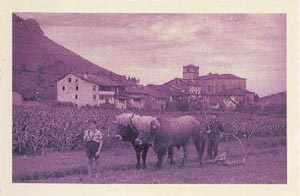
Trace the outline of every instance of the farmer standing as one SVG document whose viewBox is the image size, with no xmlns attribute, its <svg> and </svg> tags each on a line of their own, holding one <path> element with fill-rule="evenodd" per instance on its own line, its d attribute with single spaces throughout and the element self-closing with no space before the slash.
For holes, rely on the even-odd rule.
<svg viewBox="0 0 300 196">
<path fill-rule="evenodd" d="M 101 131 L 96 128 L 96 123 L 94 120 L 90 120 L 89 122 L 88 120 L 89 126 L 89 128 L 85 131 L 84 138 L 83 138 L 86 145 L 86 149 L 88 161 L 88 172 L 89 178 L 92 174 L 93 168 L 93 162 L 95 162 L 96 172 L 96 178 L 98 175 L 98 162 L 100 151 L 102 147 L 103 143 L 103 136 L 101 132 Z"/>
<path fill-rule="evenodd" d="M 205 128 L 205 132 L 207 136 L 207 146 L 208 144 L 207 151 L 208 159 L 215 159 L 218 153 L 218 146 L 220 137 L 224 130 L 222 123 L 218 121 L 217 115 L 216 114 L 212 114 L 211 117 L 211 119 Z"/>
</svg>

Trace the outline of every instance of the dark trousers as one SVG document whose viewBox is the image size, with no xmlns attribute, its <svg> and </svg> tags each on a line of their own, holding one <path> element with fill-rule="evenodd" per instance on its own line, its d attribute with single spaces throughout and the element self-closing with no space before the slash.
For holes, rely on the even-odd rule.
<svg viewBox="0 0 300 196">
<path fill-rule="evenodd" d="M 213 135 L 208 135 L 207 140 L 207 155 L 209 159 L 215 159 L 218 153 L 218 147 L 219 141 L 217 136 Z"/>
<path fill-rule="evenodd" d="M 86 144 L 86 151 L 88 159 L 91 160 L 94 158 L 96 159 L 100 157 L 98 156 L 96 156 L 96 152 L 97 152 L 99 147 L 99 143 L 94 141 L 88 141 Z"/>
</svg>

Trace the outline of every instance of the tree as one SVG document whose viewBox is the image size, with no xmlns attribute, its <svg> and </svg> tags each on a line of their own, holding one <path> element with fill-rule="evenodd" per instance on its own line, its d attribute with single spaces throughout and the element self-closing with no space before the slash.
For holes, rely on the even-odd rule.
<svg viewBox="0 0 300 196">
<path fill-rule="evenodd" d="M 259 101 L 259 97 L 258 94 L 255 94 L 254 97 L 254 102 L 258 102 Z"/>
</svg>

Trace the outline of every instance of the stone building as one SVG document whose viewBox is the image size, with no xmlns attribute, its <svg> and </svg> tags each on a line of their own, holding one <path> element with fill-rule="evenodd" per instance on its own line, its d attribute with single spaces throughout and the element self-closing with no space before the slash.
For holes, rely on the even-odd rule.
<svg viewBox="0 0 300 196">
<path fill-rule="evenodd" d="M 69 102 L 73 103 L 78 106 L 84 106 L 88 105 L 93 106 L 98 106 L 105 103 L 110 104 L 119 109 L 126 109 L 133 110 L 131 109 L 142 110 L 149 110 L 162 111 L 166 110 L 168 98 L 164 93 L 159 92 L 154 89 L 149 88 L 137 85 L 127 85 L 123 83 L 119 83 L 109 78 L 101 76 L 88 74 L 79 74 L 69 73 L 57 81 L 57 100 L 61 102 Z"/>
<path fill-rule="evenodd" d="M 175 89 L 181 92 L 183 96 L 179 97 L 187 99 L 190 103 L 197 102 L 196 105 L 201 105 L 206 107 L 215 108 L 219 108 L 222 106 L 231 108 L 235 108 L 238 103 L 243 103 L 246 105 L 252 105 L 254 101 L 254 93 L 247 90 L 246 87 L 246 79 L 237 76 L 232 74 L 222 74 L 214 73 L 216 74 L 209 73 L 206 75 L 199 75 L 199 67 L 191 64 L 183 67 L 183 78 L 176 78 L 167 82 L 162 85 L 156 85 L 156 88 L 165 88 L 164 91 L 169 92 Z"/>
<path fill-rule="evenodd" d="M 186 93 L 192 95 L 200 95 L 201 91 L 201 85 L 195 80 L 190 80 L 178 78 L 176 78 L 162 85 L 169 88 L 175 88 L 179 89 L 184 93 Z"/>
<path fill-rule="evenodd" d="M 201 94 L 205 94 L 212 95 L 216 93 L 231 89 L 239 89 L 246 90 L 246 79 L 244 78 L 239 77 L 232 74 L 213 74 L 209 73 L 209 74 L 201 76 L 199 76 L 198 81 L 201 85 Z"/>
<path fill-rule="evenodd" d="M 222 109 L 233 110 L 242 105 L 245 106 L 253 106 L 254 102 L 255 93 L 244 89 L 228 89 L 230 90 L 226 90 L 216 93 L 215 94 L 210 96 L 210 108 L 215 107 L 213 108 Z"/>
<path fill-rule="evenodd" d="M 120 109 L 139 110 L 163 111 L 165 111 L 167 107 L 168 98 L 170 98 L 168 96 L 163 93 L 165 92 L 160 92 L 154 89 L 148 87 L 138 86 L 133 86 L 125 89 L 125 90 L 121 95 L 117 96 L 116 95 L 115 104 L 116 108 Z"/>
<path fill-rule="evenodd" d="M 87 74 L 79 74 L 69 73 L 62 78 L 57 81 L 57 100 L 61 102 L 69 102 L 73 103 L 78 106 L 92 105 L 90 106 L 100 105 L 106 103 L 110 104 L 114 104 L 114 96 L 119 94 L 123 92 L 125 87 L 118 83 L 113 81 L 108 78 L 95 75 Z"/>
<path fill-rule="evenodd" d="M 166 110 L 167 106 L 186 107 L 197 109 L 204 107 L 213 108 L 236 108 L 236 106 L 241 104 L 248 105 L 253 105 L 255 93 L 246 90 L 246 79 L 232 74 L 209 74 L 199 76 L 199 67 L 191 64 L 183 67 L 183 78 L 175 78 L 161 85 L 151 85 L 143 86 L 135 84 L 133 85 L 127 85 L 123 82 L 119 82 L 107 77 L 87 74 L 76 74 L 70 73 L 57 81 L 57 100 L 64 102 L 72 102 L 78 106 L 91 105 L 100 105 L 105 103 L 114 105 L 117 109 L 124 109 L 151 110 L 162 111 Z"/>
<path fill-rule="evenodd" d="M 190 65 L 184 66 L 183 69 L 183 79 L 190 80 L 197 80 L 199 76 L 199 67 L 191 64 Z"/>
</svg>

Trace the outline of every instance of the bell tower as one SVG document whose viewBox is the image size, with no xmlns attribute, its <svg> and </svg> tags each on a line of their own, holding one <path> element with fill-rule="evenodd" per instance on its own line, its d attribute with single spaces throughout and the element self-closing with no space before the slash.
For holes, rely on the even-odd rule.
<svg viewBox="0 0 300 196">
<path fill-rule="evenodd" d="M 183 79 L 192 80 L 198 79 L 199 75 L 199 66 L 194 66 L 196 65 L 188 64 L 190 65 L 183 66 Z"/>
</svg>

